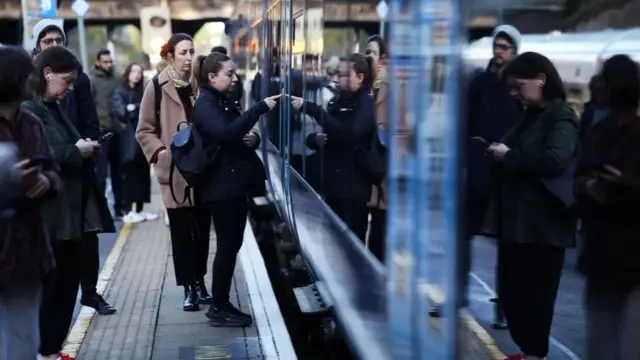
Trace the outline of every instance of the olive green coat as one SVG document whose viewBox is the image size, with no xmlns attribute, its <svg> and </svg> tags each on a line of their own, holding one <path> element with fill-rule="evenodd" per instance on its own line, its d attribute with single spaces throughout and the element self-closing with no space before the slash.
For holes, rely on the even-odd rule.
<svg viewBox="0 0 640 360">
<path fill-rule="evenodd" d="M 58 104 L 58 115 L 46 105 L 41 97 L 36 97 L 23 103 L 22 107 L 37 115 L 42 121 L 48 140 L 60 169 L 62 187 L 57 197 L 48 201 L 43 207 L 43 216 L 48 232 L 54 240 L 81 240 L 83 236 L 84 214 L 88 190 L 93 192 L 102 225 L 102 232 L 115 232 L 115 227 L 104 196 L 101 192 L 93 168 L 93 161 L 83 159 L 79 150 L 75 145 L 80 136 L 75 128 L 68 119 L 63 109 Z M 83 188 L 85 192 L 83 199 Z"/>
<path fill-rule="evenodd" d="M 498 235 L 502 243 L 531 243 L 551 245 L 566 248 L 575 246 L 576 215 L 567 206 L 547 189 L 541 179 L 556 177 L 567 177 L 566 181 L 572 181 L 572 176 L 565 171 L 576 161 L 579 138 L 579 127 L 576 114 L 569 104 L 563 101 L 557 101 L 549 104 L 545 109 L 530 109 L 525 112 L 524 118 L 515 125 L 505 134 L 503 141 L 510 149 L 496 169 L 493 183 L 498 184 L 492 204 L 497 205 L 492 210 L 496 216 L 489 215 L 488 218 L 500 219 Z"/>
</svg>

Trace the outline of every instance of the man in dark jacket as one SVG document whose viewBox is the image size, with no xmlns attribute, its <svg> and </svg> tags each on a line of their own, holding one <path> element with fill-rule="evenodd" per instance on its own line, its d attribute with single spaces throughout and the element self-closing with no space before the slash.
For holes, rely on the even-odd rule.
<svg viewBox="0 0 640 360">
<path fill-rule="evenodd" d="M 77 87 L 61 102 L 68 117 L 83 138 L 97 139 L 101 135 L 101 131 L 96 109 L 91 90 L 91 83 L 87 74 L 82 72 L 79 77 Z M 83 241 L 83 266 L 80 270 L 82 278 L 82 293 L 81 304 L 93 308 L 100 314 L 114 314 L 117 310 L 106 302 L 96 289 L 99 270 L 99 248 L 97 235 L 88 235 Z M 60 22 L 52 19 L 43 19 L 35 24 L 32 31 L 34 43 L 33 55 L 37 56 L 40 51 L 53 46 L 66 46 L 66 35 Z"/>
<path fill-rule="evenodd" d="M 466 178 L 465 199 L 466 209 L 465 230 L 464 235 L 467 239 L 461 246 L 459 257 L 460 265 L 460 277 L 456 283 L 460 286 L 461 302 L 458 307 L 466 307 L 468 303 L 467 292 L 468 284 L 468 274 L 471 269 L 471 239 L 480 231 L 488 204 L 490 181 L 490 168 L 485 156 L 486 145 L 481 141 L 474 141 L 470 138 L 482 138 L 488 144 L 499 142 L 506 132 L 519 118 L 521 114 L 521 108 L 518 102 L 499 79 L 499 72 L 502 67 L 516 56 L 520 46 L 521 36 L 518 30 L 510 25 L 502 25 L 495 28 L 493 32 L 493 56 L 486 69 L 473 75 L 468 87 L 466 112 L 467 116 L 466 132 L 470 140 L 466 147 Z M 431 310 L 431 316 L 439 316 L 441 312 L 440 306 Z M 498 316 L 495 326 L 503 328 L 504 325 Z"/>
</svg>

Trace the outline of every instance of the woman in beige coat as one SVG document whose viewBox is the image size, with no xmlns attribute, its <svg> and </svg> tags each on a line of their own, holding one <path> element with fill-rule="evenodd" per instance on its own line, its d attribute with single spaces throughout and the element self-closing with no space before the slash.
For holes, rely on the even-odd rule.
<svg viewBox="0 0 640 360">
<path fill-rule="evenodd" d="M 387 137 L 388 132 L 387 123 L 388 84 L 386 67 L 386 63 L 388 56 L 386 44 L 382 38 L 378 35 L 373 35 L 367 40 L 366 55 L 372 58 L 372 62 L 375 76 L 373 83 L 373 93 L 375 104 L 375 111 L 376 123 L 379 129 L 378 133 L 383 137 Z M 373 186 L 372 197 L 368 204 L 370 217 L 369 231 L 367 241 L 367 245 L 369 249 L 383 264 L 386 250 L 385 244 L 386 222 L 386 206 L 385 201 L 386 185 L 384 182 L 380 188 Z"/>
<path fill-rule="evenodd" d="M 193 194 L 185 194 L 188 185 L 176 169 L 170 177 L 172 163 L 169 149 L 173 135 L 177 130 L 181 123 L 190 122 L 194 103 L 193 88 L 190 82 L 192 64 L 195 60 L 194 45 L 191 37 L 185 34 L 174 34 L 162 48 L 161 54 L 168 66 L 146 87 L 142 100 L 136 136 L 148 161 L 153 167 L 162 195 L 163 202 L 167 210 L 172 243 L 173 259 L 177 284 L 184 287 L 183 311 L 199 311 L 199 303 L 211 303 L 211 298 L 204 284 L 209 250 L 209 236 L 211 225 L 211 218 L 209 209 L 195 202 Z M 156 87 L 161 91 L 159 104 L 156 104 Z"/>
</svg>

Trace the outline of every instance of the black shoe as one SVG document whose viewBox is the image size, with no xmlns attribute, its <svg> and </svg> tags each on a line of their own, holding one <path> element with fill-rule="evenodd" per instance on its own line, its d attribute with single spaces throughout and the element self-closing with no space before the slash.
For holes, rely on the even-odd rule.
<svg viewBox="0 0 640 360">
<path fill-rule="evenodd" d="M 248 315 L 241 312 L 233 307 L 227 307 L 219 309 L 211 306 L 208 311 L 206 315 L 209 319 L 209 322 L 212 327 L 247 327 L 252 325 L 252 318 Z"/>
<path fill-rule="evenodd" d="M 196 290 L 198 294 L 199 299 L 199 303 L 204 304 L 211 304 L 212 302 L 212 298 L 210 294 L 208 292 L 204 283 L 204 280 L 199 280 L 196 284 Z"/>
<path fill-rule="evenodd" d="M 248 314 L 241 311 L 231 304 L 229 303 L 224 307 L 226 311 L 227 311 L 240 317 L 249 318 L 247 319 L 252 319 L 252 316 Z M 216 309 L 215 307 L 211 306 L 205 315 L 206 315 L 207 318 L 212 319 L 214 312 Z"/>
<path fill-rule="evenodd" d="M 200 310 L 199 305 L 199 300 L 197 290 L 186 287 L 185 288 L 185 295 L 183 303 L 183 311 L 198 311 Z"/>
<path fill-rule="evenodd" d="M 80 301 L 82 305 L 93 308 L 100 315 L 110 315 L 116 313 L 117 309 L 108 303 L 106 301 L 100 294 L 96 294 L 88 296 L 83 295 Z"/>
</svg>

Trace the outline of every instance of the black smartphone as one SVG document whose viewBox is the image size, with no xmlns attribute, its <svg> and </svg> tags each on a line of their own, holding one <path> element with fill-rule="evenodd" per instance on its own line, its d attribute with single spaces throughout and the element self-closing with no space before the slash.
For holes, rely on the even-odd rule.
<svg viewBox="0 0 640 360">
<path fill-rule="evenodd" d="M 52 158 L 48 155 L 35 155 L 29 158 L 29 166 L 31 167 L 40 166 L 51 162 Z"/>
<path fill-rule="evenodd" d="M 475 143 L 487 147 L 490 145 L 488 141 L 481 137 L 475 136 L 477 137 L 471 137 L 470 140 Z"/>
<path fill-rule="evenodd" d="M 115 135 L 111 132 L 107 132 L 97 139 L 96 141 L 100 143 L 104 143 L 105 142 L 114 136 Z"/>
</svg>

